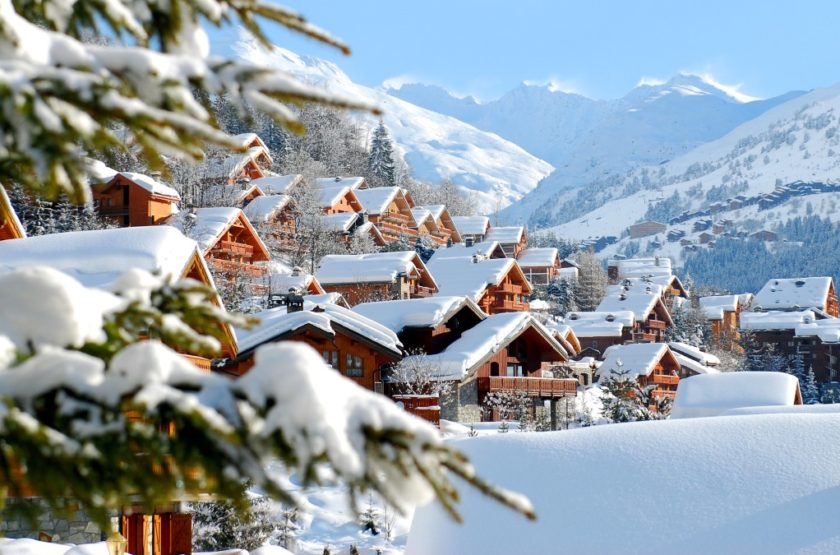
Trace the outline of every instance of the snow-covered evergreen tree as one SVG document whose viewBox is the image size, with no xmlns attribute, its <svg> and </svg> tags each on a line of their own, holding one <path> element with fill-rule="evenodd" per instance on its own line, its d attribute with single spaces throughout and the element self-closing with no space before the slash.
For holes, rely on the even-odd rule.
<svg viewBox="0 0 840 555">
<path fill-rule="evenodd" d="M 805 364 L 805 356 L 801 353 L 797 353 L 789 357 L 788 373 L 789 373 L 798 379 L 803 402 L 805 404 L 816 404 L 820 403 L 820 391 L 815 379 L 812 366 Z"/>
<path fill-rule="evenodd" d="M 190 504 L 187 509 L 193 516 L 193 549 L 197 551 L 219 551 L 239 548 L 249 550 L 253 550 L 269 543 L 269 541 L 277 532 L 276 514 L 267 498 L 261 496 L 251 499 L 250 505 L 246 511 L 242 511 L 229 502 L 211 502 Z"/>
<path fill-rule="evenodd" d="M 375 129 L 372 136 L 368 161 L 370 174 L 375 177 L 376 185 L 389 186 L 396 186 L 394 155 L 394 149 L 391 139 L 383 122 L 381 120 Z"/>
<path fill-rule="evenodd" d="M 673 325 L 665 330 L 666 341 L 672 341 L 681 342 L 698 348 L 707 346 L 711 338 L 711 328 L 707 320 L 699 309 L 695 308 L 688 303 L 684 303 L 672 309 L 671 314 Z"/>
<path fill-rule="evenodd" d="M 651 397 L 653 387 L 644 388 L 640 386 L 637 380 L 629 376 L 628 371 L 624 369 L 619 361 L 618 369 L 614 369 L 608 379 L 601 381 L 602 393 L 601 397 L 603 416 L 611 422 L 617 423 L 660 419 L 667 416 L 668 406 L 667 402 L 660 403 L 655 401 L 656 406 L 665 412 L 650 411 L 649 405 L 654 401 Z"/>
<path fill-rule="evenodd" d="M 546 291 L 547 298 L 552 307 L 552 314 L 563 317 L 569 312 L 577 311 L 575 300 L 574 286 L 569 280 L 562 278 L 556 278 L 548 287 Z"/>
<path fill-rule="evenodd" d="M 580 311 L 591 311 L 595 310 L 605 296 L 608 280 L 606 272 L 594 253 L 590 252 L 580 252 L 577 257 L 577 262 L 579 267 L 578 278 L 574 286 L 574 293 L 575 303 Z"/>
</svg>

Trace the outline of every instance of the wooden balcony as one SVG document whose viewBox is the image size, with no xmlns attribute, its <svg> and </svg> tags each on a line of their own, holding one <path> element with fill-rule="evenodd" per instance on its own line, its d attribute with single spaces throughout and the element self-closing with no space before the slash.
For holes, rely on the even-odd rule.
<svg viewBox="0 0 840 555">
<path fill-rule="evenodd" d="M 576 396 L 577 392 L 578 380 L 571 378 L 549 378 L 527 377 L 486 377 L 477 379 L 478 391 L 486 393 L 500 391 L 521 391 L 526 393 L 530 396 L 545 398 Z"/>
<path fill-rule="evenodd" d="M 247 263 L 229 260 L 215 258 L 211 258 L 207 261 L 216 272 L 253 277 L 262 277 L 266 272 L 266 267 L 257 266 Z"/>
<path fill-rule="evenodd" d="M 420 298 L 429 297 L 433 296 L 435 292 L 434 289 L 427 287 L 418 285 L 412 288 L 411 295 L 412 298 Z"/>
<path fill-rule="evenodd" d="M 498 293 L 507 293 L 519 295 L 523 294 L 523 288 L 521 285 L 517 285 L 510 283 L 503 283 L 494 287 L 494 291 Z"/>
<path fill-rule="evenodd" d="M 378 221 L 375 225 L 383 235 L 392 237 L 396 239 L 403 235 L 413 238 L 416 238 L 418 234 L 417 230 L 411 228 L 407 225 L 395 225 L 395 224 L 383 221 Z"/>
<path fill-rule="evenodd" d="M 648 328 L 660 330 L 666 330 L 667 326 L 666 322 L 659 320 L 648 319 L 646 325 Z"/>
<path fill-rule="evenodd" d="M 490 311 L 499 312 L 524 311 L 528 311 L 528 303 L 518 301 L 500 300 L 494 300 L 489 307 Z"/>
<path fill-rule="evenodd" d="M 253 246 L 247 244 L 230 241 L 225 241 L 223 240 L 218 243 L 214 250 L 234 256 L 244 256 L 249 258 L 253 256 L 254 250 Z"/>
<path fill-rule="evenodd" d="M 398 226 L 407 227 L 413 224 L 412 219 L 409 217 L 400 213 L 392 212 L 387 212 L 380 215 L 380 222 L 386 223 L 390 223 Z"/>
<path fill-rule="evenodd" d="M 676 395 L 676 391 L 671 391 L 659 389 L 654 389 L 651 395 L 655 398 L 662 398 L 667 397 L 674 401 Z"/>
<path fill-rule="evenodd" d="M 653 333 L 637 332 L 632 335 L 635 341 L 651 342 L 656 342 L 657 338 L 657 335 Z"/>
<path fill-rule="evenodd" d="M 677 385 L 679 382 L 679 376 L 673 375 L 654 374 L 652 377 L 652 382 L 656 384 L 663 385 Z"/>
</svg>

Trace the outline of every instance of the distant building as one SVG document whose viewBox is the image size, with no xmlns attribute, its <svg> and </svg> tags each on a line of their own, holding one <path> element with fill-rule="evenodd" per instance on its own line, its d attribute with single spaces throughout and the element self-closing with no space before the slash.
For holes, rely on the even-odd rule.
<svg viewBox="0 0 840 555">
<path fill-rule="evenodd" d="M 650 220 L 647 220 L 630 226 L 627 228 L 630 236 L 632 239 L 645 237 L 665 232 L 667 229 L 667 225 L 662 223 Z"/>
<path fill-rule="evenodd" d="M 176 212 L 180 197 L 176 190 L 160 182 L 154 177 L 132 172 L 115 173 L 107 182 L 92 186 L 92 195 L 95 208 L 100 215 L 120 227 L 133 227 L 159 224 Z"/>
<path fill-rule="evenodd" d="M 778 240 L 778 234 L 774 232 L 767 230 L 760 230 L 749 235 L 749 239 L 767 242 L 774 242 Z"/>
</svg>

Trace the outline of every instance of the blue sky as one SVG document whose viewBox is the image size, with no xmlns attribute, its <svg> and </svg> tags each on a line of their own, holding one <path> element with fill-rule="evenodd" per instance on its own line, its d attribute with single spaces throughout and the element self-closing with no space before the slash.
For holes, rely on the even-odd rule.
<svg viewBox="0 0 840 555">
<path fill-rule="evenodd" d="M 835 27 L 840 18 L 840 1 L 728 1 L 710 0 L 686 2 L 656 0 L 614 1 L 521 0 L 517 2 L 466 0 L 310 0 L 289 3 L 307 18 L 347 42 L 354 51 L 350 57 L 277 28 L 268 28 L 275 43 L 299 53 L 314 55 L 335 61 L 357 82 L 375 86 L 386 80 L 437 83 L 459 94 L 473 94 L 486 100 L 496 97 L 524 81 L 539 82 L 553 81 L 561 88 L 596 98 L 618 98 L 636 85 L 641 78 L 666 79 L 680 71 L 708 74 L 721 83 L 740 86 L 742 92 L 763 98 L 795 89 L 808 89 L 840 82 L 840 36 Z M 215 48 L 221 53 L 233 38 L 233 33 L 216 36 Z"/>
</svg>

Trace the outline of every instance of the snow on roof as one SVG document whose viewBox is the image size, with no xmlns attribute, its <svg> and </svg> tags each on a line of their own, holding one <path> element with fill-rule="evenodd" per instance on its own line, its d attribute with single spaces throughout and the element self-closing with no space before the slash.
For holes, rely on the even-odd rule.
<svg viewBox="0 0 840 555">
<path fill-rule="evenodd" d="M 436 225 L 435 219 L 431 212 L 425 208 L 419 207 L 415 207 L 411 209 L 412 216 L 418 226 L 422 223 L 427 219 L 432 220 L 432 223 Z"/>
<path fill-rule="evenodd" d="M 374 215 L 378 215 L 386 212 L 389 205 L 393 202 L 395 198 L 402 190 L 398 187 L 378 187 L 376 188 L 354 191 L 363 209 L 369 214 Z"/>
<path fill-rule="evenodd" d="M 353 212 L 339 212 L 334 214 L 322 215 L 320 217 L 322 225 L 327 231 L 347 232 L 358 219 L 358 214 Z"/>
<path fill-rule="evenodd" d="M 795 329 L 795 335 L 798 337 L 816 337 L 823 343 L 840 343 L 840 319 L 834 318 L 827 318 L 823 319 L 813 320 L 797 325 Z"/>
<path fill-rule="evenodd" d="M 485 216 L 452 216 L 453 223 L 461 235 L 484 235 L 487 231 L 489 224 L 489 218 Z"/>
<path fill-rule="evenodd" d="M 521 251 L 517 259 L 521 267 L 525 268 L 530 267 L 550 267 L 559 263 L 558 249 L 554 248 L 527 248 Z"/>
<path fill-rule="evenodd" d="M 675 354 L 679 354 L 692 359 L 706 366 L 715 366 L 720 365 L 721 361 L 718 357 L 710 353 L 701 350 L 689 344 L 673 341 L 668 343 L 669 346 Z"/>
<path fill-rule="evenodd" d="M 690 370 L 697 374 L 711 374 L 721 372 L 716 368 L 705 365 L 681 353 L 674 351 L 674 355 L 682 368 Z"/>
<path fill-rule="evenodd" d="M 599 377 L 605 379 L 617 373 L 620 369 L 627 372 L 628 377 L 635 379 L 640 376 L 648 376 L 654 369 L 656 365 L 666 353 L 670 352 L 668 345 L 663 343 L 636 343 L 638 344 L 615 345 L 608 347 L 604 353 L 604 361 L 595 374 Z"/>
<path fill-rule="evenodd" d="M 617 284 L 607 286 L 607 295 L 618 294 L 629 291 L 636 292 L 650 292 L 662 297 L 668 283 L 660 283 L 665 280 L 660 279 L 658 280 L 652 277 L 646 277 L 644 278 L 624 278 Z M 673 276 L 664 276 L 667 280 Z"/>
<path fill-rule="evenodd" d="M 319 206 L 322 208 L 328 208 L 336 204 L 351 190 L 349 187 L 341 185 L 335 185 L 337 186 L 318 187 L 319 201 Z"/>
<path fill-rule="evenodd" d="M 258 141 L 262 145 L 262 141 L 256 133 L 250 132 L 242 133 L 230 137 L 240 145 L 243 148 L 249 147 L 254 141 Z"/>
<path fill-rule="evenodd" d="M 579 269 L 575 267 L 571 267 L 567 268 L 561 268 L 557 269 L 557 273 L 558 277 L 570 281 L 577 281 L 579 274 Z"/>
<path fill-rule="evenodd" d="M 798 380 L 789 374 L 778 372 L 727 372 L 723 373 L 699 375 L 680 380 L 671 414 L 672 419 L 715 416 L 731 409 L 762 406 L 786 406 L 793 405 L 798 389 Z"/>
<path fill-rule="evenodd" d="M 524 231 L 524 226 L 509 226 L 507 227 L 492 227 L 487 233 L 485 240 L 492 241 L 497 241 L 501 244 L 519 243 L 522 239 Z"/>
<path fill-rule="evenodd" d="M 570 312 L 565 319 L 565 323 L 573 329 L 576 336 L 580 338 L 597 337 L 621 337 L 624 328 L 634 327 L 635 319 L 634 312 L 627 310 L 612 312 Z"/>
<path fill-rule="evenodd" d="M 267 195 L 289 193 L 291 189 L 302 181 L 303 176 L 299 174 L 290 174 L 292 175 L 274 176 L 268 176 L 255 179 L 250 182 L 257 186 Z"/>
<path fill-rule="evenodd" d="M 4 272 L 19 268 L 34 266 L 47 266 L 61 271 L 73 277 L 86 287 L 107 288 L 126 270 L 135 268 L 180 278 L 197 252 L 196 242 L 186 237 L 179 231 L 169 226 L 144 226 L 103 230 L 70 232 L 38 236 L 11 241 L 0 241 L 0 271 Z"/>
<path fill-rule="evenodd" d="M 119 172 L 120 175 L 135 183 L 142 188 L 152 194 L 170 197 L 174 199 L 180 200 L 179 193 L 173 188 L 159 182 L 153 178 L 141 173 L 131 172 Z"/>
<path fill-rule="evenodd" d="M 443 213 L 446 209 L 446 206 L 442 204 L 436 205 L 429 205 L 417 206 L 416 208 L 420 209 L 424 209 L 430 212 L 433 218 L 436 220 L 440 219 L 442 217 Z"/>
<path fill-rule="evenodd" d="M 650 291 L 644 290 L 632 289 L 626 291 L 616 290 L 609 292 L 596 309 L 597 312 L 615 312 L 628 310 L 633 312 L 637 321 L 644 321 L 654 309 L 657 303 L 661 301 L 660 292 L 662 291 L 656 286 L 651 286 Z"/>
<path fill-rule="evenodd" d="M 222 159 L 211 159 L 204 164 L 203 169 L 207 177 L 216 178 L 225 178 L 229 179 L 237 176 L 244 166 L 253 161 L 259 154 L 267 152 L 261 147 L 251 147 L 246 152 L 231 154 Z"/>
<path fill-rule="evenodd" d="M 270 195 L 256 197 L 250 201 L 243 211 L 247 218 L 255 224 L 268 222 L 278 213 L 291 203 L 291 197 L 284 194 L 274 194 Z"/>
<path fill-rule="evenodd" d="M 740 316 L 740 329 L 745 330 L 794 330 L 804 324 L 808 324 L 812 323 L 816 320 L 816 316 L 814 312 L 810 310 L 802 310 L 804 311 L 792 312 L 771 311 L 769 312 L 742 312 Z"/>
<path fill-rule="evenodd" d="M 833 284 L 831 277 L 807 277 L 805 278 L 770 279 L 754 297 L 754 307 L 760 307 L 764 310 L 798 310 L 810 308 L 824 308 L 828 297 L 829 291 Z"/>
<path fill-rule="evenodd" d="M 305 299 L 303 311 L 288 313 L 285 306 L 271 309 L 250 315 L 261 322 L 249 330 L 236 329 L 241 353 L 249 351 L 262 344 L 306 326 L 311 325 L 330 335 L 335 335 L 334 323 L 341 326 L 377 344 L 394 355 L 400 356 L 402 345 L 394 332 L 369 318 L 338 305 L 326 303 L 317 304 Z"/>
<path fill-rule="evenodd" d="M 425 267 L 415 251 L 405 251 L 351 255 L 327 255 L 322 258 L 316 277 L 322 285 L 339 284 L 393 282 L 401 275 L 412 275 L 424 270 Z"/>
<path fill-rule="evenodd" d="M 433 257 L 429 262 L 429 270 L 438 282 L 439 288 L 439 294 L 450 296 L 467 296 L 478 303 L 488 286 L 499 284 L 510 271 L 517 262 L 513 259 L 506 258 L 492 259 L 483 259 L 473 263 L 470 259 L 454 258 L 448 258 L 442 259 Z"/>
<path fill-rule="evenodd" d="M 739 295 L 716 295 L 714 296 L 708 296 L 699 298 L 699 305 L 702 312 L 707 319 L 712 320 L 722 320 L 724 316 L 724 312 L 733 312 L 737 310 L 740 303 L 740 299 Z"/>
<path fill-rule="evenodd" d="M 548 302 L 540 299 L 535 299 L 530 301 L 529 302 L 529 310 L 534 311 L 546 311 L 550 310 L 551 306 Z"/>
<path fill-rule="evenodd" d="M 262 196 L 264 192 L 256 185 L 251 182 L 245 182 L 240 184 L 228 185 L 212 185 L 205 188 L 205 197 L 216 205 L 220 205 L 222 200 L 232 205 L 242 203 L 248 196 L 255 192 Z"/>
<path fill-rule="evenodd" d="M 840 553 L 840 530 L 829 515 L 836 509 L 840 487 L 840 459 L 835 455 L 840 433 L 837 414 L 773 414 L 718 418 L 656 421 L 591 427 L 554 433 L 520 433 L 494 434 L 452 441 L 452 446 L 464 452 L 484 479 L 528 496 L 540 519 L 531 523 L 472 489 L 464 488 L 458 508 L 464 523 L 455 523 L 437 503 L 416 509 L 406 548 L 406 555 L 473 553 L 564 553 L 614 555 L 669 553 L 685 555 L 729 554 Z M 726 375 L 692 377 L 685 381 Z"/>
<path fill-rule="evenodd" d="M 107 183 L 119 172 L 109 167 L 104 163 L 98 160 L 88 159 L 87 171 L 90 182 L 94 184 L 101 183 Z"/>
<path fill-rule="evenodd" d="M 401 333 L 405 327 L 435 327 L 445 322 L 454 314 L 466 306 L 470 307 L 478 314 L 484 316 L 480 308 L 467 297 L 447 296 L 436 295 L 431 297 L 412 299 L 362 303 L 355 306 L 352 310 L 377 322 L 397 333 Z"/>
<path fill-rule="evenodd" d="M 185 220 L 194 217 L 194 224 L 187 234 L 198 242 L 200 249 L 205 253 L 211 249 L 217 242 L 219 238 L 233 223 L 242 213 L 242 209 L 226 207 L 197 208 L 194 213 L 184 212 L 169 220 L 167 224 L 183 232 Z"/>
<path fill-rule="evenodd" d="M 333 304 L 341 306 L 348 309 L 349 307 L 341 294 L 337 292 L 328 292 L 330 293 L 304 295 L 304 300 L 318 305 L 325 304 Z"/>
<path fill-rule="evenodd" d="M 365 189 L 364 185 L 366 184 L 364 177 L 336 177 L 317 178 L 314 182 L 315 186 L 321 188 L 339 186 L 345 186 L 355 191 Z"/>
<path fill-rule="evenodd" d="M 474 243 L 470 248 L 461 243 L 456 244 L 446 247 L 442 247 L 435 250 L 430 260 L 438 260 L 455 258 L 460 259 L 471 259 L 473 255 L 478 255 L 485 258 L 489 258 L 496 249 L 499 248 L 499 243 L 495 241 L 483 241 Z"/>
<path fill-rule="evenodd" d="M 534 326 L 559 353 L 565 354 L 562 347 L 545 328 L 529 314 L 525 312 L 512 312 L 492 315 L 465 332 L 442 352 L 434 355 L 424 355 L 426 361 L 437 365 L 437 379 L 462 379 L 492 355 L 510 343 L 530 326 Z"/>
<path fill-rule="evenodd" d="M 672 275 L 672 264 L 670 258 L 664 257 L 651 257 L 649 258 L 637 258 L 621 260 L 611 260 L 609 264 L 618 268 L 618 278 L 630 278 L 632 277 Z"/>
</svg>

